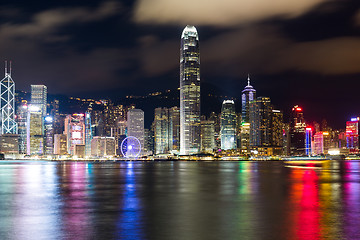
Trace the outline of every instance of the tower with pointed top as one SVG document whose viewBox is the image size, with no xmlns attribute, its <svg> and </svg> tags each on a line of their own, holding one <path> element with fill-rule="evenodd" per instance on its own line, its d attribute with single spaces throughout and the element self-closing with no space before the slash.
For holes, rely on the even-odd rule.
<svg viewBox="0 0 360 240">
<path fill-rule="evenodd" d="M 250 77 L 248 73 L 248 77 L 247 79 L 248 83 L 247 85 L 242 92 L 242 122 L 245 123 L 249 123 L 250 121 L 250 102 L 254 100 L 256 97 L 256 91 L 250 84 Z"/>
<path fill-rule="evenodd" d="M 1 134 L 17 134 L 17 125 L 15 121 L 15 84 L 11 76 L 11 60 L 10 63 L 10 69 L 8 72 L 7 65 L 7 61 L 5 61 L 5 76 L 0 82 L 0 103 L 1 119 L 0 117 L 1 123 Z"/>
<path fill-rule="evenodd" d="M 180 154 L 187 155 L 200 152 L 201 143 L 200 140 L 201 131 L 200 112 L 200 62 L 199 39 L 196 27 L 187 25 L 184 29 L 181 36 L 180 61 Z"/>
<path fill-rule="evenodd" d="M 248 73 L 247 83 L 248 82 L 247 86 L 246 86 L 242 92 L 242 110 L 241 114 L 242 118 L 241 125 L 241 149 L 243 153 L 249 153 L 250 147 L 250 110 L 251 112 L 250 104 L 256 97 L 256 91 L 250 84 L 250 77 Z"/>
</svg>

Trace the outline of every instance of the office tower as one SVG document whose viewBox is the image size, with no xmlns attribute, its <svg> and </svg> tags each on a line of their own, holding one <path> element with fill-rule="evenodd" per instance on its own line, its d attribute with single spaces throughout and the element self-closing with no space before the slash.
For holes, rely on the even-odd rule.
<svg viewBox="0 0 360 240">
<path fill-rule="evenodd" d="M 200 119 L 200 61 L 199 40 L 196 27 L 187 25 L 183 31 L 181 37 L 180 60 L 180 154 L 186 155 L 200 152 L 200 136 L 201 132 Z"/>
<path fill-rule="evenodd" d="M 305 154 L 309 156 L 310 155 L 312 155 L 312 138 L 313 132 L 312 127 L 308 126 L 307 128 L 306 126 L 305 142 Z"/>
<path fill-rule="evenodd" d="M 241 149 L 243 153 L 249 153 L 250 141 L 250 104 L 256 97 L 256 91 L 250 84 L 250 78 L 248 74 L 248 80 L 247 78 L 248 83 L 247 85 L 242 92 L 242 100 L 241 98 L 242 106 L 242 113 L 241 111 L 242 116 L 241 121 L 242 119 L 241 128 Z"/>
<path fill-rule="evenodd" d="M 27 153 L 28 155 L 39 154 L 43 154 L 43 147 L 44 149 L 43 140 L 44 140 L 43 135 L 44 130 L 43 129 L 43 118 L 41 109 L 37 106 L 30 105 L 28 109 L 27 124 Z"/>
<path fill-rule="evenodd" d="M 95 157 L 111 157 L 116 155 L 115 152 L 115 138 L 113 137 L 105 137 L 95 136 L 91 141 L 91 155 Z"/>
<path fill-rule="evenodd" d="M 136 137 L 140 142 L 142 151 L 144 148 L 144 112 L 140 109 L 130 109 L 127 113 L 127 136 L 130 137 L 128 136 Z"/>
<path fill-rule="evenodd" d="M 47 87 L 44 85 L 31 85 L 31 105 L 36 106 L 38 106 L 41 110 L 43 116 L 44 118 L 47 114 Z"/>
<path fill-rule="evenodd" d="M 220 128 L 220 119 L 221 113 L 219 114 L 214 113 L 216 112 L 212 112 L 211 114 L 210 112 L 210 117 L 208 119 L 209 121 L 213 121 L 214 123 L 214 131 L 215 145 L 215 149 L 221 149 L 221 145 Z"/>
<path fill-rule="evenodd" d="M 5 61 L 5 76 L 0 82 L 0 107 L 1 113 L 0 111 L 1 123 L 1 134 L 17 134 L 17 125 L 15 121 L 15 84 L 11 76 L 11 60 L 10 63 L 10 69 L 8 72 L 7 65 L 7 61 Z"/>
<path fill-rule="evenodd" d="M 329 132 L 322 132 L 322 131 L 314 134 L 314 145 L 313 143 L 314 148 L 313 150 L 314 154 L 319 155 L 324 154 L 328 154 L 328 150 L 330 145 L 330 136 Z"/>
<path fill-rule="evenodd" d="M 283 115 L 282 111 L 278 110 L 272 110 L 271 123 L 271 145 L 277 147 L 282 147 L 283 145 L 283 137 L 284 133 L 283 124 Z"/>
<path fill-rule="evenodd" d="M 221 134 L 221 149 L 225 150 L 236 149 L 236 123 L 237 121 L 235 109 L 235 105 L 233 100 L 224 100 L 222 105 L 220 125 L 221 125 L 220 136 Z"/>
<path fill-rule="evenodd" d="M 244 89 L 242 92 L 242 101 L 241 99 L 242 105 L 242 122 L 249 123 L 250 121 L 250 104 L 256 97 L 256 91 L 250 84 L 250 78 L 248 75 L 248 84 Z"/>
<path fill-rule="evenodd" d="M 355 118 L 351 118 L 351 120 L 346 122 L 346 147 L 349 149 L 350 153 L 358 153 L 359 151 L 359 117 Z"/>
<path fill-rule="evenodd" d="M 16 118 L 18 128 L 19 140 L 19 153 L 24 154 L 28 153 L 27 152 L 26 148 L 27 140 L 27 120 L 28 110 L 28 106 L 25 99 L 25 101 L 23 103 L 17 107 L 17 120 Z"/>
<path fill-rule="evenodd" d="M 18 154 L 19 152 L 19 135 L 17 134 L 2 134 L 4 135 L 0 135 L 0 152 L 6 154 Z"/>
<path fill-rule="evenodd" d="M 250 103 L 250 146 L 254 146 L 261 147 L 270 146 L 271 144 L 272 133 L 271 129 L 272 113 L 272 107 L 270 102 L 270 98 L 266 97 L 259 97 Z"/>
<path fill-rule="evenodd" d="M 170 123 L 169 109 L 167 108 L 156 108 L 155 111 L 154 118 L 155 130 L 154 134 L 155 140 L 155 153 L 158 154 L 165 153 L 169 153 L 172 149 L 172 129 Z"/>
<path fill-rule="evenodd" d="M 210 153 L 214 151 L 215 147 L 215 138 L 214 134 L 215 130 L 214 125 L 214 121 L 208 120 L 202 120 L 201 123 L 201 151 L 206 153 L 206 152 Z"/>
<path fill-rule="evenodd" d="M 91 149 L 92 131 L 91 120 L 91 116 L 90 112 L 86 112 L 85 115 L 85 156 L 90 156 L 91 154 Z"/>
<path fill-rule="evenodd" d="M 178 153 L 180 150 L 180 109 L 176 106 L 169 109 L 169 113 L 170 129 L 172 129 L 172 145 L 171 150 Z"/>
<path fill-rule="evenodd" d="M 54 135 L 53 118 L 50 116 L 46 116 L 44 120 L 44 153 L 47 155 L 52 155 L 54 151 Z"/>
<path fill-rule="evenodd" d="M 293 155 L 301 155 L 305 154 L 305 132 L 306 124 L 303 115 L 303 109 L 297 105 L 292 108 L 292 110 L 290 122 L 290 154 Z"/>
<path fill-rule="evenodd" d="M 74 155 L 75 153 L 75 145 L 85 145 L 85 125 L 84 114 L 75 114 L 71 115 L 67 115 L 65 119 L 64 128 L 65 129 L 64 134 L 66 134 L 67 138 L 67 150 L 69 154 Z"/>
<path fill-rule="evenodd" d="M 55 134 L 54 137 L 54 154 L 57 155 L 64 155 L 68 154 L 67 149 L 67 135 L 63 134 Z"/>
</svg>

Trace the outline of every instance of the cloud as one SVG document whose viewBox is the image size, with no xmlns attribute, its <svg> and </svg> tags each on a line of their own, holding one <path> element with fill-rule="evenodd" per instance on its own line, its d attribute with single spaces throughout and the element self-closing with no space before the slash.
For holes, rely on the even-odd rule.
<svg viewBox="0 0 360 240">
<path fill-rule="evenodd" d="M 275 26 L 265 26 L 253 25 L 245 28 L 227 31 L 200 42 L 201 66 L 201 75 L 207 77 L 237 78 L 244 77 L 247 73 L 266 74 L 276 74 L 289 71 L 294 71 L 314 73 L 328 75 L 351 74 L 360 73 L 360 52 L 353 49 L 360 49 L 360 38 L 356 37 L 348 37 L 334 38 L 316 41 L 306 42 L 298 42 L 290 39 L 285 36 Z M 142 65 L 142 69 L 145 74 L 149 76 L 160 76 L 179 69 L 179 54 L 180 40 L 160 40 L 153 36 L 147 36 L 139 40 L 139 59 Z"/>
<path fill-rule="evenodd" d="M 59 27 L 72 23 L 77 23 L 90 22 L 100 20 L 109 17 L 119 12 L 120 6 L 117 2 L 113 1 L 108 1 L 101 4 L 98 8 L 93 10 L 84 7 L 72 8 L 59 8 L 47 10 L 38 13 L 34 15 L 31 22 L 22 24 L 9 22 L 4 24 L 0 26 L 0 36 L 3 35 L 6 37 L 43 37 L 43 35 L 49 34 L 53 33 L 57 31 Z"/>
<path fill-rule="evenodd" d="M 328 0 L 303 0 L 299 1 L 279 0 L 241 0 L 225 0 L 221 1 L 207 0 L 184 0 L 180 1 L 176 0 L 138 0 L 135 7 L 134 14 L 134 19 L 137 23 L 174 24 L 180 24 L 185 25 L 189 24 L 196 25 L 231 26 L 240 23 L 265 19 L 270 17 L 279 16 L 290 18 L 298 16 L 308 11 L 317 5 Z"/>
<path fill-rule="evenodd" d="M 360 37 L 342 37 L 340 38 L 335 38 L 317 41 L 297 43 L 293 43 L 279 51 L 274 57 L 266 69 L 269 72 L 280 72 L 286 70 L 293 70 L 309 72 L 314 72 L 322 74 L 334 75 L 341 74 L 349 74 L 360 73 L 360 52 L 355 50 L 360 48 Z"/>
</svg>

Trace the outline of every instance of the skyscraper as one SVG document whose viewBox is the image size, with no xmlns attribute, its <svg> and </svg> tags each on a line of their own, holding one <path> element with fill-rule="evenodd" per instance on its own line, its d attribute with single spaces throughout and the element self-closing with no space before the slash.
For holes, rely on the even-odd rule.
<svg viewBox="0 0 360 240">
<path fill-rule="evenodd" d="M 303 109 L 297 105 L 292 108 L 291 118 L 290 121 L 290 154 L 295 155 L 301 155 L 305 154 L 305 138 L 306 124 L 303 115 Z"/>
<path fill-rule="evenodd" d="M 31 105 L 36 106 L 38 106 L 41 110 L 43 116 L 45 117 L 47 112 L 47 87 L 44 85 L 31 85 Z"/>
<path fill-rule="evenodd" d="M 199 39 L 196 27 L 187 25 L 183 31 L 181 37 L 180 60 L 180 154 L 185 155 L 201 152 L 200 151 L 201 144 L 200 139 L 201 130 L 200 121 L 200 62 Z"/>
<path fill-rule="evenodd" d="M 250 78 L 248 75 L 248 84 L 244 89 L 242 92 L 242 122 L 245 123 L 249 123 L 250 121 L 250 102 L 252 102 L 256 97 L 256 91 L 250 84 Z"/>
<path fill-rule="evenodd" d="M 241 121 L 242 119 L 241 128 L 241 149 L 243 153 L 249 153 L 250 141 L 250 102 L 252 102 L 256 97 L 256 91 L 250 84 L 250 78 L 249 75 L 247 81 L 249 82 L 242 92 L 242 116 Z"/>
<path fill-rule="evenodd" d="M 358 117 L 356 118 L 352 118 L 351 121 L 347 121 L 346 124 L 346 147 L 349 149 L 350 153 L 358 153 L 359 151 L 359 119 Z"/>
<path fill-rule="evenodd" d="M 128 138 L 130 136 L 135 137 L 140 141 L 141 147 L 141 152 L 143 152 L 144 146 L 144 112 L 140 109 L 130 109 L 127 114 L 127 134 Z"/>
<path fill-rule="evenodd" d="M 201 151 L 204 152 L 213 152 L 215 148 L 215 142 L 214 125 L 214 121 L 208 120 L 202 120 L 201 123 Z"/>
<path fill-rule="evenodd" d="M 172 150 L 172 131 L 170 123 L 169 109 L 167 108 L 157 108 L 156 107 L 154 116 L 155 132 L 155 152 L 156 154 L 167 153 L 171 150 Z"/>
<path fill-rule="evenodd" d="M 84 114 L 74 114 L 70 115 L 67 115 L 65 119 L 64 128 L 65 129 L 64 134 L 66 134 L 67 138 L 67 150 L 69 154 L 74 155 L 75 153 L 75 145 L 85 145 L 85 125 Z"/>
<path fill-rule="evenodd" d="M 235 105 L 233 100 L 224 100 L 222 105 L 221 116 L 221 128 L 220 132 L 221 138 L 221 149 L 228 150 L 232 149 L 236 149 L 236 124 L 237 118 L 235 110 Z"/>
<path fill-rule="evenodd" d="M 37 154 L 43 154 L 44 145 L 43 144 L 44 139 L 43 136 L 43 118 L 41 110 L 38 106 L 34 106 L 30 105 L 28 109 L 27 126 L 27 153 L 28 155 Z"/>
<path fill-rule="evenodd" d="M 270 98 L 266 97 L 259 97 L 251 103 L 250 107 L 251 111 L 250 118 L 250 146 L 255 146 L 260 147 L 271 146 L 272 134 L 271 126 L 272 118 L 272 107 L 270 102 Z"/>
<path fill-rule="evenodd" d="M 15 84 L 11 76 L 11 61 L 10 64 L 10 70 L 8 73 L 7 66 L 7 61 L 5 61 L 5 76 L 0 82 L 0 105 L 1 129 L 1 134 L 17 134 L 17 125 L 15 121 Z"/>
</svg>

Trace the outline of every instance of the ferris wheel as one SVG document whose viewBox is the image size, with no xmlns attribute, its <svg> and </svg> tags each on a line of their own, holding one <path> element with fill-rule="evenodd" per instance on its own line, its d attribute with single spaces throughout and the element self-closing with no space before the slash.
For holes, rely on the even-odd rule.
<svg viewBox="0 0 360 240">
<path fill-rule="evenodd" d="M 122 155 L 126 158 L 138 158 L 141 152 L 141 144 L 139 140 L 136 137 L 130 136 L 124 139 L 121 144 L 121 151 Z"/>
</svg>

